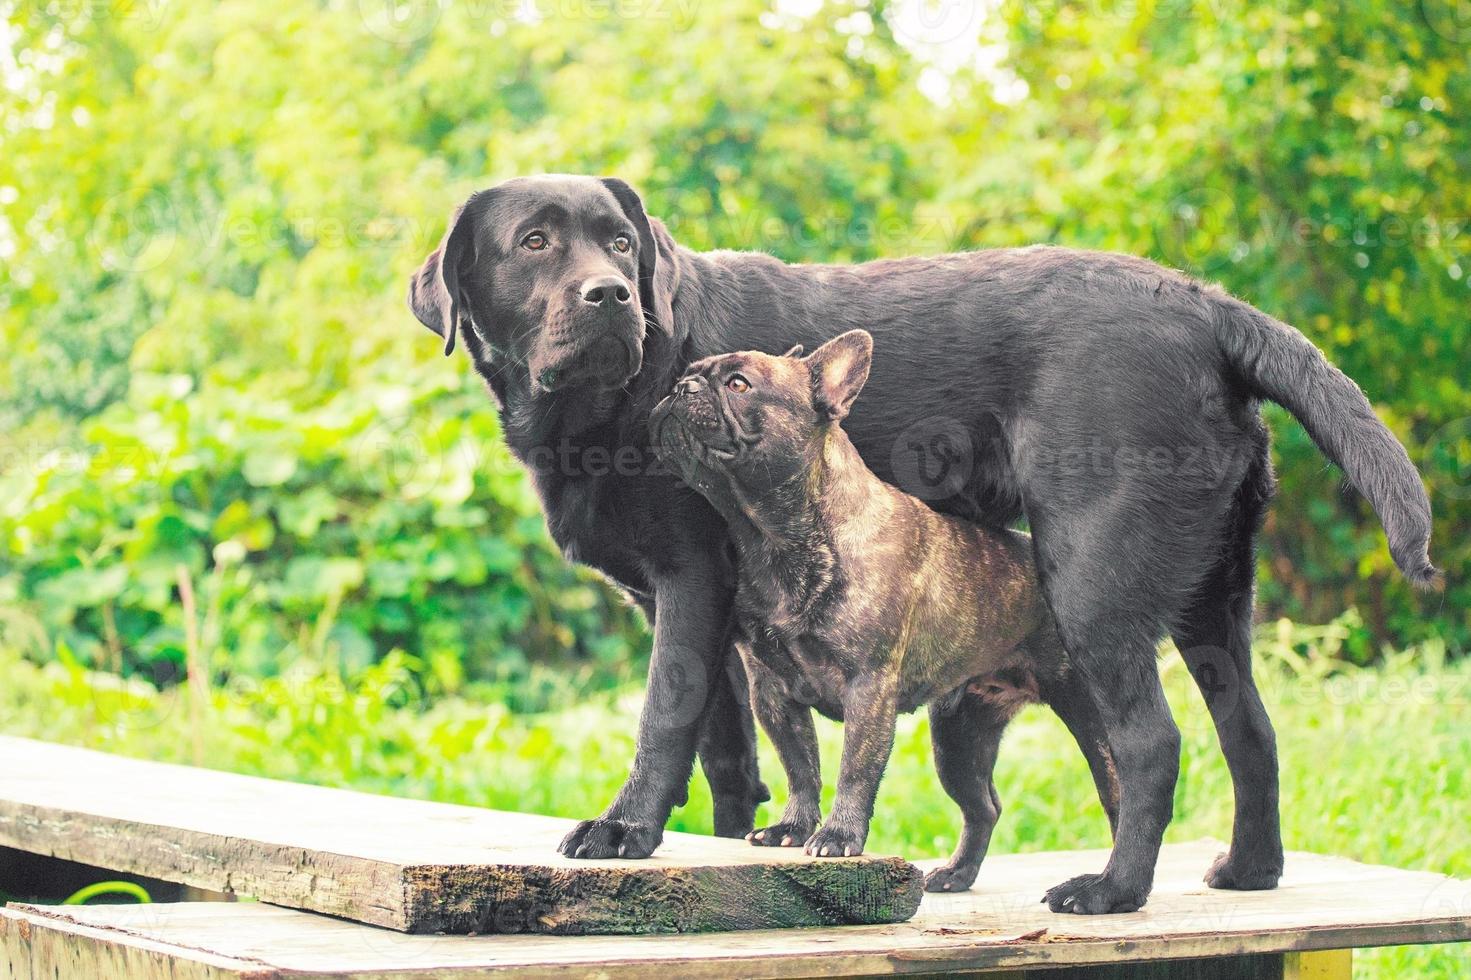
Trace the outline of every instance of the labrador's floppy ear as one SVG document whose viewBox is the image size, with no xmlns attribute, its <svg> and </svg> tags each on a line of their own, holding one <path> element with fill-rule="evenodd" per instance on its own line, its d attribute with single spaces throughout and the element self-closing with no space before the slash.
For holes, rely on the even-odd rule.
<svg viewBox="0 0 1471 980">
<path fill-rule="evenodd" d="M 627 218 L 633 225 L 638 237 L 638 264 L 640 305 L 646 317 L 664 336 L 673 337 L 675 332 L 672 305 L 677 276 L 673 261 L 673 241 L 659 222 L 651 222 L 638 195 L 629 184 L 619 178 L 605 177 L 600 180 L 614 196 Z"/>
<path fill-rule="evenodd" d="M 831 421 L 839 421 L 846 416 L 868 377 L 874 341 L 868 332 L 860 329 L 847 332 L 827 342 L 805 358 L 812 375 L 816 405 Z"/>
<path fill-rule="evenodd" d="M 468 321 L 469 313 L 460 284 L 460 273 L 466 262 L 474 259 L 473 234 L 474 220 L 480 209 L 475 205 L 482 194 L 477 193 L 455 210 L 440 246 L 428 256 L 411 280 L 408 297 L 409 306 L 419 320 L 444 339 L 444 352 L 446 357 L 454 351 L 457 332 L 463 321 Z"/>
</svg>

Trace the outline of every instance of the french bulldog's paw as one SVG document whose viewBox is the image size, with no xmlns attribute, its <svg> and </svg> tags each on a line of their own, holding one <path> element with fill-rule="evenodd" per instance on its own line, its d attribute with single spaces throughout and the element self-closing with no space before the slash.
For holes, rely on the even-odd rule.
<svg viewBox="0 0 1471 980">
<path fill-rule="evenodd" d="M 924 887 L 927 892 L 961 892 L 969 889 L 978 875 L 980 864 L 969 864 L 961 865 L 947 864 L 927 874 Z"/>
<path fill-rule="evenodd" d="M 1267 890 L 1276 888 L 1282 873 L 1281 858 L 1257 863 L 1246 860 L 1238 860 L 1230 852 L 1219 854 L 1205 876 L 1204 881 L 1210 888 L 1236 890 Z"/>
<path fill-rule="evenodd" d="M 866 838 L 866 830 L 852 828 L 830 822 L 817 829 L 806 842 L 805 851 L 808 855 L 820 857 L 848 857 L 862 854 Z"/>
<path fill-rule="evenodd" d="M 810 822 L 802 821 L 783 822 L 756 830 L 746 835 L 746 839 L 755 846 L 782 847 L 802 847 L 813 833 L 817 823 L 815 820 Z"/>
<path fill-rule="evenodd" d="M 662 828 L 649 825 L 605 818 L 580 822 L 562 841 L 559 847 L 559 852 L 568 857 L 588 859 L 615 858 L 648 858 L 662 841 Z"/>
<path fill-rule="evenodd" d="M 1073 878 L 1049 890 L 1043 900 L 1053 912 L 1060 912 L 1091 915 L 1135 912 L 1145 904 L 1148 890 L 1127 886 L 1106 874 L 1089 874 Z"/>
</svg>

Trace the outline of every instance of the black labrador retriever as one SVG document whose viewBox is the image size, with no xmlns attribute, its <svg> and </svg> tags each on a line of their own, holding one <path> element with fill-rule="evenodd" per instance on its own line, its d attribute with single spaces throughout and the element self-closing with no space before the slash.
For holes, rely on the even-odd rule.
<svg viewBox="0 0 1471 980">
<path fill-rule="evenodd" d="M 647 857 L 658 845 L 671 808 L 684 802 L 697 748 L 715 800 L 717 834 L 743 836 L 767 793 L 756 772 L 753 727 L 729 636 L 734 578 L 725 526 L 706 501 L 659 466 L 649 449 L 649 412 L 691 362 L 722 351 L 810 349 L 854 327 L 869 330 L 877 348 L 867 393 L 846 428 L 870 468 L 938 509 L 998 528 L 1026 517 L 1043 591 L 1082 683 L 1075 702 L 1056 706 L 1086 755 L 1115 832 L 1107 869 L 1066 881 L 1047 892 L 1050 908 L 1088 914 L 1137 910 L 1147 899 L 1178 773 L 1179 740 L 1154 663 L 1158 641 L 1171 634 L 1207 697 L 1234 783 L 1233 841 L 1205 876 L 1213 888 L 1274 888 L 1283 869 L 1274 733 L 1250 674 L 1255 536 L 1274 486 L 1260 400 L 1284 405 L 1376 509 L 1398 567 L 1415 584 L 1431 584 L 1429 499 L 1407 454 L 1358 388 L 1295 329 L 1214 288 L 1142 259 L 1047 246 L 840 265 L 788 265 L 762 253 L 696 253 L 678 246 L 625 182 L 578 175 L 514 178 L 469 198 L 410 284 L 410 307 L 452 349 L 459 338 L 496 398 L 510 450 L 531 469 L 551 533 L 569 558 L 597 568 L 639 600 L 653 623 L 654 645 L 635 758 L 627 782 L 602 817 L 581 823 L 560 845 L 565 855 Z"/>
</svg>

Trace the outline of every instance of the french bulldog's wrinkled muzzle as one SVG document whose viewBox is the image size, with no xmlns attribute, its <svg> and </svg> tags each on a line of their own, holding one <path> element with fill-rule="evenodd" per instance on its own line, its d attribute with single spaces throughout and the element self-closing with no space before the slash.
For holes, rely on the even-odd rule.
<svg viewBox="0 0 1471 980">
<path fill-rule="evenodd" d="M 651 415 L 651 431 L 656 454 L 687 476 L 696 465 L 719 469 L 737 458 L 748 441 L 739 435 L 739 427 L 719 390 L 704 375 L 690 374 L 680 379 L 671 394 L 658 403 Z"/>
</svg>

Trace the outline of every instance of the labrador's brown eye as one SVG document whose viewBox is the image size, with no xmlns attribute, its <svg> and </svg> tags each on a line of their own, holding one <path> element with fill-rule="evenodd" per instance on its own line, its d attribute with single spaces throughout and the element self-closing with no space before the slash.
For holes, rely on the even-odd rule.
<svg viewBox="0 0 1471 980">
<path fill-rule="evenodd" d="M 621 253 L 627 253 L 631 247 L 631 242 L 628 236 L 624 235 L 618 235 L 613 241 L 612 245 L 615 250 Z"/>
<path fill-rule="evenodd" d="M 526 249 L 532 251 L 540 251 L 545 249 L 549 243 L 545 235 L 539 232 L 532 232 L 523 238 L 521 242 L 521 246 Z"/>
<path fill-rule="evenodd" d="M 725 382 L 727 389 L 735 393 L 740 394 L 744 393 L 750 390 L 750 384 L 745 378 L 739 375 L 734 375 Z"/>
</svg>

